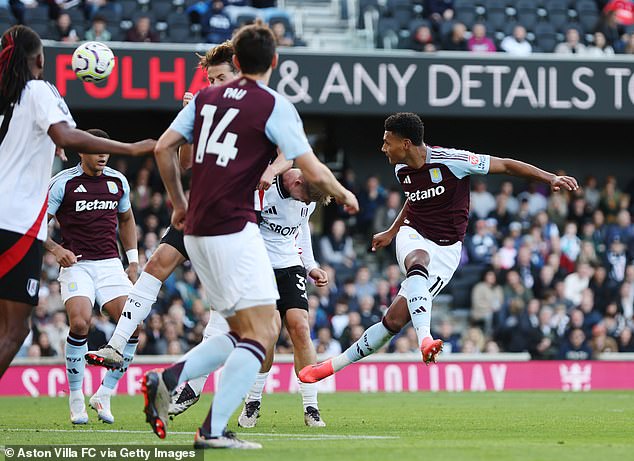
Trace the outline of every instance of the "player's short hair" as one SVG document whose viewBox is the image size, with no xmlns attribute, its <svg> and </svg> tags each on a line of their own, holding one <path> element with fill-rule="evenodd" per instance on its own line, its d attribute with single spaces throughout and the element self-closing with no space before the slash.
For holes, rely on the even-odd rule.
<svg viewBox="0 0 634 461">
<path fill-rule="evenodd" d="M 333 197 L 322 191 L 313 184 L 305 181 L 303 186 L 311 203 L 314 202 L 324 205 L 328 205 L 331 201 Z"/>
<path fill-rule="evenodd" d="M 240 66 L 242 72 L 248 74 L 261 74 L 267 71 L 271 66 L 276 50 L 276 41 L 272 30 L 259 19 L 253 24 L 242 27 L 238 30 L 232 40 L 233 48 L 239 62 Z"/>
<path fill-rule="evenodd" d="M 389 131 L 403 138 L 408 139 L 416 146 L 421 146 L 423 142 L 424 126 L 423 122 L 417 114 L 404 112 L 394 114 L 388 117 L 385 121 L 384 127 L 385 131 Z"/>
<path fill-rule="evenodd" d="M 232 72 L 236 73 L 236 69 L 232 59 L 234 54 L 234 50 L 232 41 L 228 40 L 210 49 L 203 55 L 197 54 L 199 60 L 199 64 L 202 69 L 206 69 L 212 66 L 216 66 L 225 63 L 231 67 Z"/>
<path fill-rule="evenodd" d="M 102 138 L 111 139 L 108 133 L 100 129 L 92 128 L 94 129 L 89 129 L 85 131 L 87 132 L 94 136 Z"/>
</svg>

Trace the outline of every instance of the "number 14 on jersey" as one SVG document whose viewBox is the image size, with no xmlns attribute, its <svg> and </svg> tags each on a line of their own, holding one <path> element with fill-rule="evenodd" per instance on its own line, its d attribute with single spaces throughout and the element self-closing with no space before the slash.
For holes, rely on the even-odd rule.
<svg viewBox="0 0 634 461">
<path fill-rule="evenodd" d="M 195 158 L 195 163 L 202 163 L 206 154 L 218 155 L 216 162 L 218 166 L 226 167 L 229 161 L 236 158 L 238 150 L 235 146 L 237 139 L 237 134 L 230 132 L 226 132 L 223 142 L 219 142 L 219 139 L 228 126 L 239 113 L 239 109 L 233 108 L 229 108 L 220 120 L 213 131 L 209 134 L 217 108 L 217 106 L 206 104 L 201 109 L 200 114 L 203 119 L 200 135 Z"/>
</svg>

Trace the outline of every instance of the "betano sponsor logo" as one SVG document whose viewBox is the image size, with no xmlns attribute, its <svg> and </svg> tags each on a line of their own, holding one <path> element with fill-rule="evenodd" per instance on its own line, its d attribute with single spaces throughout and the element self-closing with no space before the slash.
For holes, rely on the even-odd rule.
<svg viewBox="0 0 634 461">
<path fill-rule="evenodd" d="M 430 198 L 435 197 L 444 193 L 446 188 L 440 184 L 439 186 L 433 187 L 423 190 L 418 190 L 414 192 L 405 192 L 406 195 L 410 202 L 413 202 Z"/>
<path fill-rule="evenodd" d="M 116 210 L 118 206 L 118 201 L 111 200 L 107 201 L 101 200 L 94 200 L 90 201 L 84 200 L 79 200 L 76 202 L 75 211 L 78 212 L 86 211 L 103 210 Z"/>
</svg>

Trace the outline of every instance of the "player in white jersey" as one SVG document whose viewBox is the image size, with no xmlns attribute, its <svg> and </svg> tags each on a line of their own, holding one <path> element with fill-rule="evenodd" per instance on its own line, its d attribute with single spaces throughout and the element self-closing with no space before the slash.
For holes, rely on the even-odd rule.
<svg viewBox="0 0 634 461">
<path fill-rule="evenodd" d="M 75 123 L 64 100 L 54 86 L 42 80 L 44 69 L 43 47 L 39 36 L 29 27 L 18 25 L 7 29 L 1 37 L 0 68 L 0 379 L 29 332 L 29 319 L 33 306 L 37 305 L 43 246 L 47 230 L 46 219 L 47 189 L 56 148 L 71 148 L 76 151 L 91 153 L 107 152 L 114 154 L 143 155 L 152 151 L 156 141 L 150 140 L 129 144 L 96 137 L 75 128 Z"/>
<path fill-rule="evenodd" d="M 76 167 L 64 170 L 51 179 L 49 188 L 48 207 L 49 221 L 56 217 L 60 227 L 62 241 L 60 245 L 49 237 L 43 246 L 54 255 L 61 266 L 59 278 L 62 299 L 68 315 L 70 328 L 65 347 L 67 377 L 70 390 L 69 396 L 70 416 L 72 424 L 86 424 L 88 420 L 82 388 L 85 368 L 84 356 L 87 351 L 87 338 L 91 322 L 92 312 L 95 302 L 115 320 L 119 319 L 126 299 L 138 272 L 138 257 L 135 221 L 129 198 L 130 189 L 127 179 L 121 173 L 106 166 L 108 154 L 88 154 L 80 153 L 81 161 Z M 90 399 L 89 404 L 98 414 L 99 419 L 110 424 L 115 421 L 110 409 L 110 398 L 118 381 L 122 377 L 133 358 L 138 342 L 138 335 L 129 339 L 124 349 L 124 366 L 116 370 L 108 370 L 98 390 Z M 117 229 L 129 263 L 127 274 L 121 263 L 117 243 Z M 110 138 L 103 130 L 93 129 L 87 131 L 92 135 L 104 138 Z"/>
<path fill-rule="evenodd" d="M 300 170 L 291 169 L 276 178 L 274 187 L 256 197 L 256 208 L 261 209 L 260 231 L 264 240 L 275 275 L 280 297 L 277 301 L 277 307 L 280 317 L 276 317 L 277 322 L 281 327 L 280 316 L 288 331 L 293 347 L 295 370 L 297 374 L 303 367 L 316 363 L 316 352 L 310 336 L 306 287 L 307 275 L 319 286 L 325 286 L 328 282 L 327 273 L 319 267 L 314 258 L 308 221 L 318 202 L 326 204 L 330 198 L 304 180 Z M 238 420 L 239 426 L 249 428 L 255 426 L 260 413 L 262 394 L 274 357 L 274 345 L 271 345 L 260 371 L 245 400 L 245 404 Z M 318 406 L 316 384 L 300 383 L 300 391 L 302 395 L 305 425 L 312 427 L 322 427 L 326 425 L 321 416 Z"/>
<path fill-rule="evenodd" d="M 374 236 L 372 244 L 373 250 L 386 247 L 396 238 L 397 257 L 400 268 L 406 277 L 397 296 L 382 321 L 369 328 L 356 343 L 338 356 L 313 366 L 309 366 L 300 371 L 299 377 L 302 382 L 316 382 L 377 351 L 384 345 L 411 320 L 419 341 L 419 345 L 424 363 L 435 362 L 442 348 L 442 341 L 432 339 L 430 331 L 432 300 L 449 281 L 458 266 L 469 213 L 470 174 L 508 174 L 547 183 L 554 192 L 563 188 L 574 192 L 578 187 L 576 180 L 568 176 L 558 176 L 521 161 L 479 154 L 463 150 L 427 146 L 423 141 L 423 123 L 417 115 L 410 113 L 399 113 L 386 118 L 382 150 L 395 168 L 397 178 L 408 198 L 397 218 L 389 229 Z"/>
</svg>

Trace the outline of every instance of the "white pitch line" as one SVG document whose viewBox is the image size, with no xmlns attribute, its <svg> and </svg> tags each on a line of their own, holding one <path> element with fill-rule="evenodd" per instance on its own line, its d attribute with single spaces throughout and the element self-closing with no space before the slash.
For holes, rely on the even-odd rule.
<svg viewBox="0 0 634 461">
<path fill-rule="evenodd" d="M 268 437 L 289 438 L 301 440 L 353 440 L 357 439 L 361 440 L 388 439 L 399 439 L 399 436 L 352 435 L 338 434 L 297 434 L 275 433 L 260 433 L 242 432 L 237 435 L 249 437 Z M 94 431 L 79 429 L 45 429 L 23 428 L 0 428 L 0 432 L 44 432 L 67 433 L 91 433 Z M 96 431 L 102 433 L 151 434 L 152 431 L 104 429 Z M 168 435 L 193 435 L 193 432 L 175 431 L 168 431 Z"/>
</svg>

